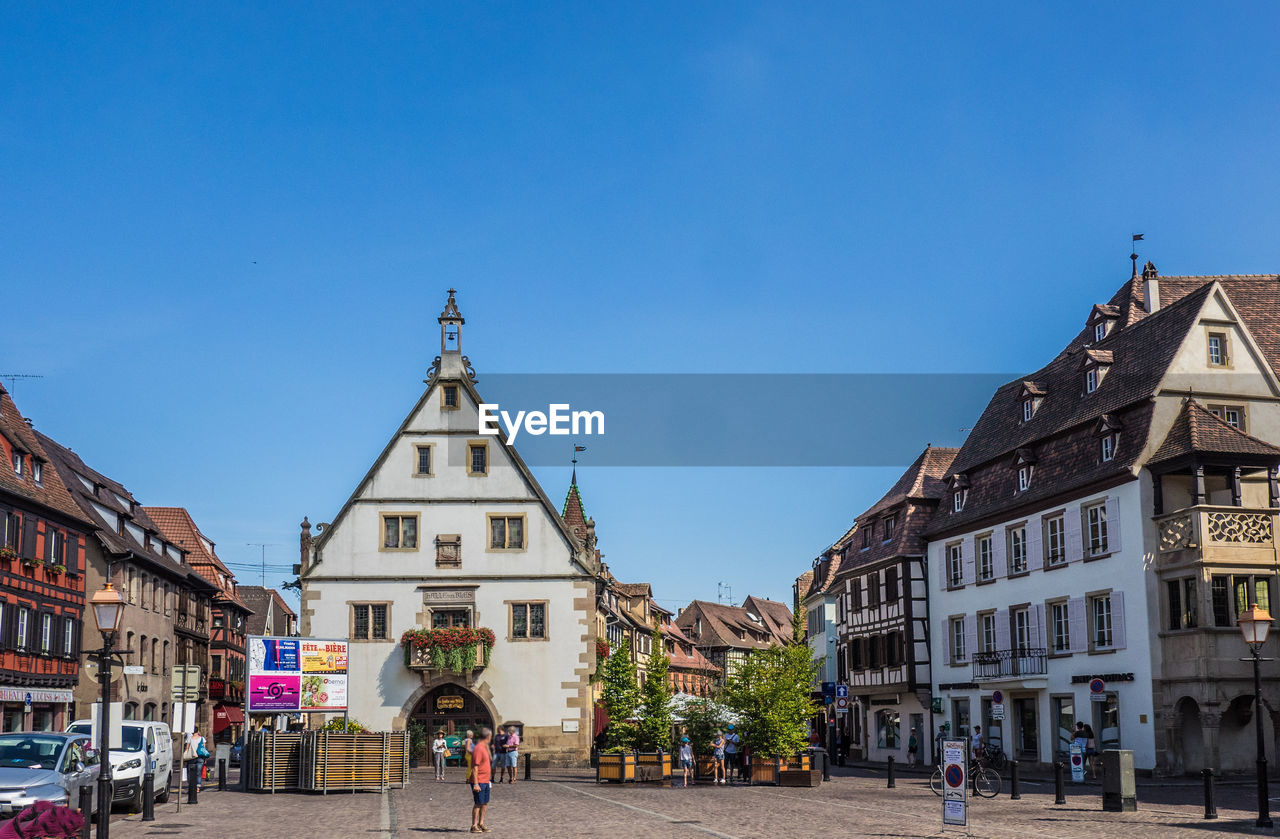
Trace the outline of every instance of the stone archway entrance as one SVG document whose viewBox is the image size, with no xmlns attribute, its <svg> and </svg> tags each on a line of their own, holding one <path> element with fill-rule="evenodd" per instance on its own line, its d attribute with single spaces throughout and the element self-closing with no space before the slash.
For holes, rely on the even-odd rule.
<svg viewBox="0 0 1280 839">
<path fill-rule="evenodd" d="M 412 721 L 424 723 L 432 736 L 441 729 L 448 735 L 464 736 L 467 729 L 478 732 L 481 727 L 493 728 L 493 719 L 486 705 L 475 693 L 457 684 L 443 684 L 428 692 L 416 705 L 410 717 Z"/>
</svg>

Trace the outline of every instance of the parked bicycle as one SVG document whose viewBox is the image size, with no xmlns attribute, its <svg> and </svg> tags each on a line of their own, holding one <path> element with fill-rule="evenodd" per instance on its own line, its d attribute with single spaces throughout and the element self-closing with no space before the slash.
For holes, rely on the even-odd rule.
<svg viewBox="0 0 1280 839">
<path fill-rule="evenodd" d="M 974 794 L 980 797 L 993 798 L 1000 793 L 1002 786 L 1002 780 L 1000 775 L 996 770 L 983 765 L 970 766 L 969 777 Z M 930 787 L 935 795 L 942 796 L 943 790 L 942 767 L 937 767 L 930 780 Z"/>
<path fill-rule="evenodd" d="M 1006 767 L 1007 757 L 1000 747 L 994 745 L 988 744 L 983 747 L 982 756 L 982 764 L 994 770 L 1002 770 Z"/>
</svg>

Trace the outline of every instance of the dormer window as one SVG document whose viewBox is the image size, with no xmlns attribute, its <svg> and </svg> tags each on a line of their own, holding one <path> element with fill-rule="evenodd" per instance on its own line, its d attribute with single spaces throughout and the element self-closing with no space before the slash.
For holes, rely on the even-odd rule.
<svg viewBox="0 0 1280 839">
<path fill-rule="evenodd" d="M 1089 393 L 1096 391 L 1099 381 L 1098 376 L 1098 372 L 1096 368 L 1091 368 L 1086 371 L 1086 392 Z"/>
<path fill-rule="evenodd" d="M 18 452 L 14 450 L 11 461 L 14 473 L 20 477 L 23 473 L 23 456 Z"/>
<path fill-rule="evenodd" d="M 1030 463 L 1019 467 L 1018 474 L 1018 487 L 1019 491 L 1024 491 L 1028 489 L 1031 482 L 1033 467 Z"/>
<path fill-rule="evenodd" d="M 864 550 L 869 549 L 871 545 L 872 531 L 872 526 L 867 526 L 862 532 L 862 549 Z"/>
<path fill-rule="evenodd" d="M 1034 452 L 1028 448 L 1018 449 L 1015 465 L 1017 467 L 1018 491 L 1022 492 L 1028 489 L 1032 480 L 1036 458 Z"/>
<path fill-rule="evenodd" d="M 1093 343 L 1101 341 L 1108 335 L 1117 321 L 1121 312 L 1117 307 L 1109 305 L 1095 305 L 1087 322 L 1092 329 Z"/>
<path fill-rule="evenodd" d="M 34 481 L 38 484 L 42 484 L 43 464 L 33 459 L 32 468 L 32 473 Z"/>
<path fill-rule="evenodd" d="M 1102 320 L 1095 324 L 1094 331 L 1094 338 L 1095 342 L 1103 340 L 1107 336 L 1108 326 L 1106 321 Z"/>
<path fill-rule="evenodd" d="M 1039 408 L 1045 394 L 1044 388 L 1036 382 L 1030 381 L 1023 381 L 1021 393 L 1022 422 L 1029 422 L 1034 416 Z"/>
<path fill-rule="evenodd" d="M 1119 442 L 1119 434 L 1122 428 L 1122 423 L 1115 415 L 1108 413 L 1101 416 L 1094 430 L 1094 435 L 1098 440 L 1099 449 L 1101 462 L 1108 462 L 1113 459 Z"/>
<path fill-rule="evenodd" d="M 1101 440 L 1101 458 L 1102 462 L 1108 462 L 1112 460 L 1114 456 L 1116 443 L 1116 435 L 1106 435 Z"/>
<path fill-rule="evenodd" d="M 1026 398 L 1023 402 L 1023 421 L 1028 422 L 1031 420 L 1034 414 L 1034 400 L 1031 398 Z"/>
<path fill-rule="evenodd" d="M 1086 394 L 1091 394 L 1096 391 L 1103 381 L 1110 366 L 1113 362 L 1113 353 L 1109 350 L 1091 350 L 1085 350 L 1085 356 L 1082 366 L 1085 376 L 1085 388 Z"/>
<path fill-rule="evenodd" d="M 967 489 L 961 488 L 955 491 L 953 495 L 953 512 L 959 512 L 963 510 L 967 496 Z"/>
<path fill-rule="evenodd" d="M 893 538 L 896 526 L 896 516 L 887 516 L 883 522 L 883 540 L 887 542 Z"/>
</svg>

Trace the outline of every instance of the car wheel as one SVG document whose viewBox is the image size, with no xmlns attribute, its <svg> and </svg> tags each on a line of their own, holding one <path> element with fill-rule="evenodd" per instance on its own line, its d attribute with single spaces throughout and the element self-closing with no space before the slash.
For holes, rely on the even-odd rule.
<svg viewBox="0 0 1280 839">
<path fill-rule="evenodd" d="M 129 802 L 130 811 L 134 813 L 142 813 L 144 802 L 144 791 L 141 782 L 135 794 Z"/>
</svg>

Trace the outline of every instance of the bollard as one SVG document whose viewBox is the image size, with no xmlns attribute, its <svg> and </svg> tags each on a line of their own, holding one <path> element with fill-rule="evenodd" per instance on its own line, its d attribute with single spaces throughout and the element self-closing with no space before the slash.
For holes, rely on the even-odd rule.
<svg viewBox="0 0 1280 839">
<path fill-rule="evenodd" d="M 217 787 L 219 791 L 227 791 L 227 763 L 225 758 L 218 760 L 218 785 Z"/>
<path fill-rule="evenodd" d="M 155 821 L 154 810 L 154 771 L 149 771 L 143 775 L 142 785 L 143 795 L 142 794 L 143 802 L 141 821 Z"/>
<path fill-rule="evenodd" d="M 1054 763 L 1055 805 L 1061 805 L 1066 803 L 1065 794 L 1065 787 L 1064 776 L 1065 766 L 1063 762 L 1059 761 Z"/>
<path fill-rule="evenodd" d="M 1215 793 L 1214 770 L 1211 768 L 1202 769 L 1204 796 L 1204 819 L 1215 819 L 1218 817 L 1215 800 Z"/>
<path fill-rule="evenodd" d="M 889 755 L 887 758 L 887 788 L 895 788 L 895 759 L 893 755 Z"/>
<path fill-rule="evenodd" d="M 79 811 L 83 818 L 83 825 L 80 834 L 80 839 L 89 839 L 92 814 L 93 785 L 87 784 L 79 788 Z"/>
<path fill-rule="evenodd" d="M 1010 761 L 1010 770 L 1011 774 L 1010 785 L 1010 800 L 1020 800 L 1019 781 L 1019 762 L 1015 759 Z"/>
<path fill-rule="evenodd" d="M 200 767 L 194 762 L 187 766 L 188 804 L 193 805 L 198 804 L 198 789 L 200 782 Z"/>
<path fill-rule="evenodd" d="M 822 774 L 824 782 L 830 781 L 830 756 L 828 752 L 824 751 L 822 754 Z"/>
<path fill-rule="evenodd" d="M 531 780 L 531 756 L 527 751 L 524 755 L 524 771 L 523 780 Z"/>
</svg>

